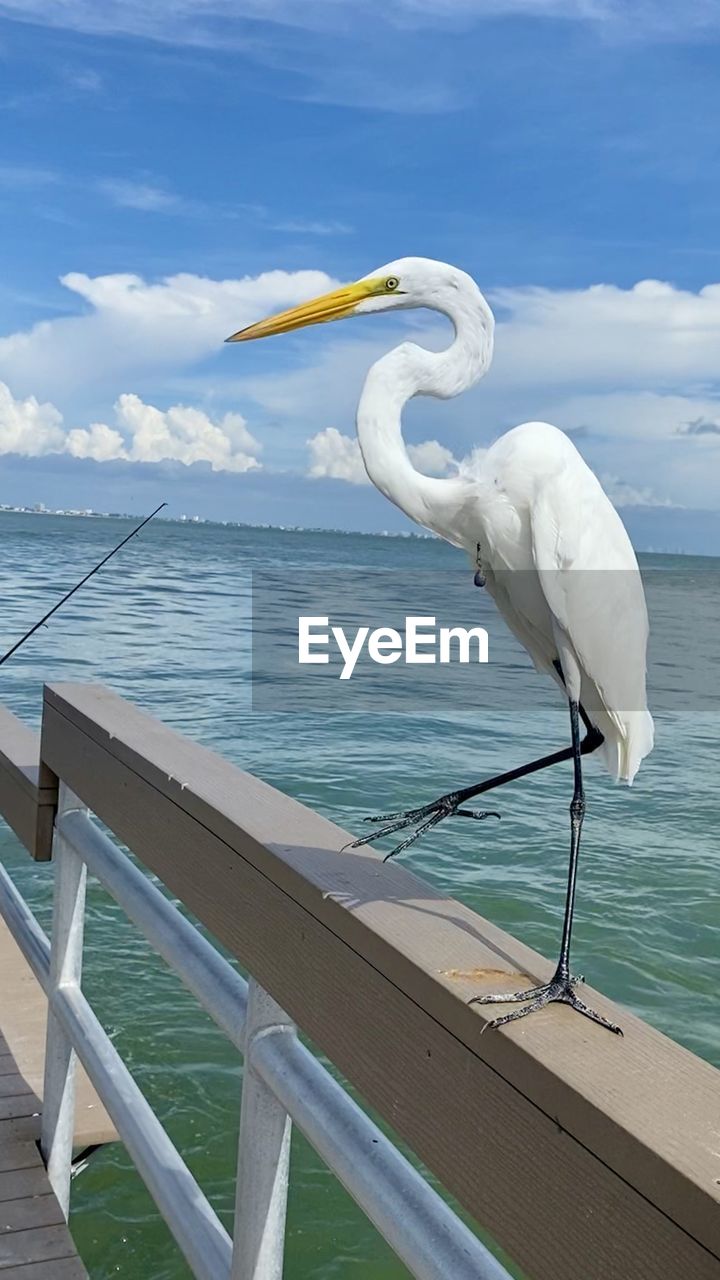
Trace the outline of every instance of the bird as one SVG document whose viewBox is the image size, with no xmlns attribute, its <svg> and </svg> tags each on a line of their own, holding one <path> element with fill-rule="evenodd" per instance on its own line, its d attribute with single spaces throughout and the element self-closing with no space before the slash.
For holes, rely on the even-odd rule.
<svg viewBox="0 0 720 1280">
<path fill-rule="evenodd" d="M 457 788 L 412 809 L 365 819 L 380 828 L 350 844 L 351 849 L 406 829 L 412 833 L 386 856 L 393 857 L 451 815 L 485 820 L 493 812 L 465 807 L 472 798 L 562 761 L 573 762 L 573 790 L 570 805 L 570 856 L 559 957 L 551 980 L 528 990 L 473 997 L 472 1003 L 520 1006 L 487 1022 L 486 1028 L 503 1026 L 558 1001 L 618 1035 L 622 1030 L 579 999 L 570 961 L 580 843 L 586 807 L 582 761 L 596 751 L 615 780 L 630 784 L 653 746 L 654 728 L 646 693 L 648 617 L 640 570 L 629 536 L 612 502 L 568 435 L 546 422 L 526 422 L 509 430 L 450 477 L 429 477 L 414 468 L 402 436 L 402 410 L 414 396 L 455 397 L 472 386 L 487 372 L 492 360 L 495 324 L 492 310 L 474 279 L 456 266 L 426 258 L 405 256 L 351 283 L 237 331 L 226 342 L 244 342 L 344 318 L 426 307 L 449 318 L 455 338 L 445 350 L 433 351 L 405 341 L 372 364 L 362 388 L 356 418 L 358 442 L 367 475 L 380 492 L 414 522 L 469 554 L 477 585 L 484 585 L 512 633 L 527 650 L 537 671 L 555 679 L 569 708 L 569 746 L 474 785 Z"/>
</svg>

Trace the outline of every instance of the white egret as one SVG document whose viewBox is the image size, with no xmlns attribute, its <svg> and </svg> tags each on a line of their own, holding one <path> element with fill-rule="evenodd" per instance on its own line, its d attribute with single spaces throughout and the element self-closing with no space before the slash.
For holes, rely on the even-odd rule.
<svg viewBox="0 0 720 1280">
<path fill-rule="evenodd" d="M 473 385 L 488 369 L 492 354 L 495 318 L 474 280 L 456 267 L 423 258 L 403 258 L 355 282 L 237 332 L 228 341 L 245 341 L 354 315 L 425 306 L 448 316 L 456 337 L 448 349 L 433 353 L 413 343 L 403 343 L 371 366 L 356 413 L 358 439 L 366 470 L 375 486 L 414 521 L 466 551 L 511 631 L 527 649 L 537 669 L 555 678 L 569 703 L 571 746 L 481 783 L 455 790 L 414 809 L 367 820 L 388 824 L 352 847 L 412 826 L 412 834 L 392 851 L 391 857 L 448 816 L 488 817 L 463 807 L 472 797 L 560 761 L 574 761 L 569 874 L 559 961 L 551 982 L 528 991 L 477 998 L 480 1003 L 524 1001 L 523 1007 L 489 1023 L 498 1027 L 558 1000 L 617 1033 L 621 1030 L 588 1007 L 577 996 L 569 962 L 580 837 L 585 809 L 581 757 L 598 749 L 613 777 L 629 784 L 653 744 L 653 724 L 646 701 L 647 612 L 637 561 L 623 523 L 595 476 L 565 433 L 547 424 L 533 421 L 510 430 L 488 449 L 478 466 L 446 479 L 426 477 L 413 467 L 403 441 L 400 418 L 404 404 L 418 394 L 449 399 Z M 581 741 L 579 720 L 587 731 Z"/>
</svg>

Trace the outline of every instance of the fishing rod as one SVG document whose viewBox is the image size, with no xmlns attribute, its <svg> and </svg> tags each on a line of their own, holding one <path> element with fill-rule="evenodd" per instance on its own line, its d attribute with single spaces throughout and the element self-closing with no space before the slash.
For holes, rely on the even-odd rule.
<svg viewBox="0 0 720 1280">
<path fill-rule="evenodd" d="M 73 587 L 2 656 L 0 656 L 0 666 L 4 663 L 41 627 L 86 583 L 119 551 L 151 521 L 168 503 L 163 502 L 119 543 Z"/>
</svg>

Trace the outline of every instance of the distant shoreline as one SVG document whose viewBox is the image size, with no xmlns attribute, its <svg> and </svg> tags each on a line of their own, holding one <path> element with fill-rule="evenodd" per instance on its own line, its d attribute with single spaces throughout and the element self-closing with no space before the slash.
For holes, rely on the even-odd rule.
<svg viewBox="0 0 720 1280">
<path fill-rule="evenodd" d="M 178 516 L 159 515 L 154 518 L 158 522 L 182 525 L 198 525 L 222 528 L 235 528 L 262 531 L 262 530 L 292 533 L 330 534 L 354 537 L 377 537 L 425 540 L 439 540 L 435 534 L 410 531 L 396 531 L 380 530 L 370 531 L 339 529 L 328 527 L 316 527 L 263 524 L 226 520 L 213 520 L 195 515 L 191 516 Z M 100 519 L 134 521 L 142 519 L 145 512 L 100 512 L 90 509 L 54 509 L 35 507 L 10 506 L 6 504 L 0 504 L 0 515 L 14 514 L 62 518 Z"/>
<path fill-rule="evenodd" d="M 412 531 L 364 530 L 355 530 L 287 525 L 260 524 L 244 522 L 211 520 L 204 517 L 183 515 L 177 517 L 162 515 L 155 517 L 156 521 L 186 527 L 191 525 L 215 528 L 228 528 L 260 531 L 352 537 L 443 541 L 433 534 Z M 53 509 L 17 507 L 0 504 L 0 515 L 50 516 L 55 518 L 139 521 L 145 513 L 98 512 L 91 509 Z M 717 555 L 712 552 L 692 551 L 676 548 L 653 546 L 642 548 L 635 547 L 640 556 L 652 555 L 677 556 L 687 558 L 718 559 Z"/>
</svg>

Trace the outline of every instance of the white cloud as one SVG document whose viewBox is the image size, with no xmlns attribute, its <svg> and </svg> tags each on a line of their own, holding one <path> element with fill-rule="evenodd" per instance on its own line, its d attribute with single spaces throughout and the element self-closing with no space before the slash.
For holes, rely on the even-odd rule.
<svg viewBox="0 0 720 1280">
<path fill-rule="evenodd" d="M 116 456 L 135 462 L 158 462 L 172 460 L 189 465 L 196 462 L 209 462 L 214 471 L 245 472 L 260 466 L 256 456 L 261 446 L 250 433 L 244 418 L 238 413 L 227 413 L 215 423 L 201 409 L 177 405 L 163 411 L 142 401 L 137 395 L 122 394 L 115 405 L 117 430 L 101 424 L 93 424 L 86 432 L 79 428 L 68 434 L 68 451 L 76 456 L 94 457 L 100 462 Z"/>
<path fill-rule="evenodd" d="M 6 385 L 0 381 L 0 454 L 14 453 L 35 457 L 62 449 L 64 437 L 61 413 L 50 403 L 41 404 L 32 396 L 24 400 L 16 400 Z"/>
<path fill-rule="evenodd" d="M 677 435 L 704 441 L 709 444 L 716 445 L 720 444 L 720 419 L 717 415 L 720 411 L 720 406 L 717 406 L 717 402 L 713 402 L 710 412 L 713 416 L 704 416 L 703 411 L 696 416 L 680 423 L 676 430 Z M 696 403 L 695 409 L 699 408 Z"/>
<path fill-rule="evenodd" d="M 73 89 L 83 93 L 99 93 L 103 87 L 103 81 L 100 73 L 91 68 L 82 68 L 66 67 L 62 73 L 65 82 Z"/>
<path fill-rule="evenodd" d="M 599 476 L 603 487 L 613 503 L 618 508 L 640 506 L 663 507 L 672 507 L 676 505 L 668 499 L 659 498 L 649 486 L 638 487 L 614 475 L 605 473 Z"/>
<path fill-rule="evenodd" d="M 321 271 L 275 272 L 241 279 L 215 280 L 185 273 L 152 283 L 132 273 L 93 277 L 74 271 L 62 283 L 85 309 L 84 313 L 52 319 L 0 340 L 0 373 L 17 395 L 52 401 L 78 422 L 93 418 L 102 431 L 78 426 L 71 447 L 97 457 L 135 456 L 127 423 L 104 420 L 96 407 L 116 397 L 119 388 L 133 386 L 147 402 L 178 400 L 244 407 L 255 400 L 253 415 L 274 424 L 273 464 L 298 467 L 297 440 L 312 435 L 311 473 L 364 480 L 350 430 L 366 369 L 384 351 L 406 336 L 438 348 L 448 343 L 449 327 L 401 312 L 391 318 L 367 317 L 260 347 L 224 348 L 222 339 L 244 324 L 332 287 L 335 282 Z M 407 408 L 407 438 L 426 441 L 416 466 L 438 471 L 521 420 L 545 419 L 570 432 L 596 471 L 620 477 L 640 494 L 648 489 L 683 505 L 716 505 L 720 488 L 720 468 L 707 465 L 720 444 L 720 386 L 717 354 L 720 349 L 720 284 L 711 284 L 695 293 L 657 282 L 643 282 L 628 290 L 609 285 L 566 291 L 526 288 L 495 291 L 491 300 L 499 314 L 494 365 L 485 381 L 466 395 L 443 403 L 424 396 Z M 243 466 L 242 460 L 206 449 L 205 460 L 217 466 Z M 211 372 L 192 367 L 212 353 L 217 357 Z M 318 414 L 338 427 L 317 434 Z M 237 444 L 234 453 L 256 459 L 256 450 Z M 283 364 L 303 342 L 303 361 Z M 184 451 L 167 456 L 189 457 L 193 446 L 185 440 Z"/>
<path fill-rule="evenodd" d="M 200 199 L 187 197 L 173 190 L 150 174 L 139 178 L 109 177 L 100 179 L 95 183 L 96 190 L 113 204 L 119 207 L 146 213 L 179 216 L 191 218 L 236 219 L 241 212 L 261 219 L 266 212 L 262 206 L 239 204 L 208 203 Z"/>
<path fill-rule="evenodd" d="M 709 284 L 695 294 L 664 283 L 646 281 L 628 289 L 606 284 L 568 292 L 526 287 L 497 290 L 488 295 L 498 318 L 493 362 L 489 374 L 472 393 L 441 406 L 442 420 L 450 423 L 467 414 L 468 404 L 481 414 L 485 435 L 518 417 L 543 418 L 561 404 L 565 410 L 563 427 L 576 427 L 592 416 L 594 429 L 604 406 L 623 409 L 618 431 L 629 429 L 633 435 L 672 434 L 697 401 L 707 413 L 720 368 L 720 284 Z M 318 384 L 323 386 L 323 412 L 341 421 L 353 410 L 368 366 L 396 341 L 408 337 L 437 349 L 451 341 L 450 330 L 433 323 L 418 334 L 413 313 L 400 313 L 390 321 L 367 317 L 329 328 L 326 337 L 317 336 L 318 355 L 304 366 L 281 375 L 247 381 L 252 394 L 273 413 L 316 416 Z"/>
<path fill-rule="evenodd" d="M 370 484 L 361 455 L 357 438 L 344 435 L 335 428 L 330 426 L 307 440 L 311 460 L 308 475 L 314 478 L 332 478 L 345 480 L 354 484 Z M 408 445 L 407 450 L 411 460 L 418 470 L 427 475 L 442 476 L 457 470 L 464 463 L 459 463 L 450 450 L 435 440 L 428 440 L 417 445 Z"/>
<path fill-rule="evenodd" d="M 416 115 L 455 111 L 482 98 L 484 80 L 477 73 L 474 39 L 462 41 L 466 33 L 481 32 L 487 20 L 520 19 L 581 24 L 599 39 L 696 41 L 705 36 L 715 37 L 720 25 L 720 0 L 690 0 L 674 5 L 662 0 L 439 0 L 254 0 L 0 0 L 0 17 L 111 38 L 132 37 L 196 49 L 234 50 L 272 72 L 284 73 L 281 93 L 305 102 L 340 104 L 367 110 Z M 436 49 L 437 40 L 454 47 Z M 526 73 L 521 59 L 519 75 Z"/>
<path fill-rule="evenodd" d="M 720 339 L 720 284 L 709 284 L 695 293 L 661 281 L 645 280 L 628 289 L 602 283 L 582 290 L 557 291 L 541 288 L 519 288 L 494 290 L 492 304 L 502 312 L 497 335 L 494 381 L 530 383 L 534 385 L 561 385 L 577 381 L 639 387 L 669 386 L 690 380 L 716 379 L 718 371 L 717 355 Z"/>
<path fill-rule="evenodd" d="M 451 450 L 434 440 L 428 440 L 417 445 L 408 444 L 407 450 L 412 462 L 418 470 L 427 475 L 442 476 L 456 468 L 458 464 Z"/>
<path fill-rule="evenodd" d="M 307 441 L 311 459 L 308 475 L 314 478 L 331 478 L 340 479 L 356 484 L 365 484 L 369 481 L 356 439 L 342 434 L 332 426 L 319 432 Z"/>
<path fill-rule="evenodd" d="M 255 277 L 215 280 L 191 274 L 181 274 L 150 283 L 134 273 L 91 277 L 81 272 L 71 272 L 60 279 L 65 288 L 86 304 L 86 312 L 41 322 L 30 329 L 0 338 L 0 375 L 18 391 L 60 398 L 98 386 L 106 393 L 108 380 L 127 385 L 145 373 L 187 365 L 223 348 L 224 339 L 232 332 L 271 311 L 286 307 L 332 287 L 336 282 L 322 272 L 309 270 L 296 272 L 270 271 Z"/>
<path fill-rule="evenodd" d="M 119 431 L 104 424 L 93 424 L 87 428 L 74 428 L 67 433 L 63 451 L 77 458 L 84 459 L 88 458 L 101 462 L 128 458 L 124 439 Z"/>
<path fill-rule="evenodd" d="M 36 188 L 56 184 L 60 180 L 58 174 L 51 170 L 31 165 L 24 165 L 0 164 L 0 190 L 5 189 L 10 191 Z"/>
<path fill-rule="evenodd" d="M 133 181 L 122 179 L 103 179 L 98 182 L 98 189 L 114 203 L 120 207 L 146 212 L 174 212 L 183 206 L 182 200 L 176 195 L 150 183 Z"/>
<path fill-rule="evenodd" d="M 702 458 L 720 445 L 720 436 L 706 426 L 720 420 L 717 352 L 720 348 L 720 285 L 711 284 L 695 293 L 657 282 L 643 282 L 628 290 L 609 285 L 557 292 L 529 288 L 497 291 L 491 300 L 499 313 L 495 361 L 488 378 L 467 395 L 448 402 L 415 401 L 407 413 L 409 438 L 438 439 L 458 458 L 518 422 L 540 417 L 576 434 L 577 442 L 595 470 L 619 477 L 645 498 L 653 493 L 682 505 L 717 505 L 720 477 Z M 448 343 L 449 330 L 433 322 L 418 334 L 417 317 L 401 313 L 389 319 L 366 318 L 318 331 L 304 349 L 319 352 L 291 370 L 273 368 L 272 375 L 241 378 L 241 369 L 257 368 L 254 356 L 234 362 L 231 394 L 241 405 L 248 394 L 296 441 L 298 426 L 312 429 L 319 411 L 349 437 L 359 393 L 368 366 L 394 342 L 408 336 L 438 348 Z M 313 474 L 364 476 L 352 439 L 348 445 L 323 434 L 312 457 Z M 307 298 L 329 283 L 317 278 L 296 293 Z M 255 315 L 274 309 L 275 300 L 265 296 Z M 648 454 L 649 443 L 663 448 Z M 223 385 L 213 378 L 215 392 Z M 701 430 L 687 428 L 700 422 Z"/>
<path fill-rule="evenodd" d="M 354 484 L 370 484 L 365 470 L 357 439 L 343 434 L 335 428 L 326 428 L 307 441 L 311 459 L 308 475 L 313 478 L 328 478 L 339 479 Z M 408 445 L 408 452 L 414 465 L 421 473 L 439 476 L 460 472 L 469 478 L 477 473 L 487 450 L 479 447 L 463 459 L 457 460 L 450 450 L 436 441 L 430 440 L 416 446 Z M 603 473 L 600 478 L 606 493 L 617 508 L 640 506 L 671 507 L 676 505 L 668 499 L 658 497 L 649 485 L 637 486 L 611 473 Z"/>
<path fill-rule="evenodd" d="M 261 467 L 257 455 L 262 447 L 248 429 L 245 419 L 238 413 L 227 413 L 214 422 L 203 410 L 177 404 L 164 411 L 144 402 L 135 394 L 122 394 L 115 405 L 115 426 L 95 422 L 86 428 L 66 428 L 60 411 L 53 404 L 41 404 L 33 397 L 22 400 L 15 399 L 6 385 L 0 381 L 0 454 L 16 453 L 35 457 L 55 453 L 66 453 L 74 457 L 104 462 L 119 460 L 149 463 L 173 461 L 189 465 L 198 462 L 210 463 L 212 470 L 241 473 Z"/>
<path fill-rule="evenodd" d="M 713 433 L 712 423 L 720 414 L 720 398 L 709 395 L 704 396 L 675 393 L 661 394 L 649 391 L 608 392 L 583 395 L 571 395 L 555 401 L 542 411 L 546 417 L 578 439 L 600 436 L 623 440 L 633 439 L 648 442 L 690 437 L 693 443 L 720 444 L 720 432 Z"/>
<path fill-rule="evenodd" d="M 353 227 L 340 221 L 325 221 L 294 219 L 287 219 L 273 224 L 272 230 L 293 234 L 320 236 L 347 235 L 353 233 Z"/>
<path fill-rule="evenodd" d="M 0 0 L 0 16 L 95 34 L 141 36 L 169 42 L 224 47 L 250 44 L 240 22 L 248 18 L 293 28 L 345 33 L 354 26 L 342 0 L 306 0 L 301 6 L 294 0 L 159 0 L 152 4 L 141 0 L 49 0 Z M 661 34 L 671 31 L 685 36 L 697 28 L 715 28 L 720 21 L 717 0 L 690 0 L 677 12 L 663 0 L 648 0 L 630 7 L 625 0 L 381 0 L 358 0 L 351 15 L 358 22 L 369 22 L 379 27 L 428 26 L 436 28 L 512 15 L 572 20 Z"/>
<path fill-rule="evenodd" d="M 122 385 L 147 373 L 190 364 L 221 350 L 225 336 L 253 320 L 330 288 L 338 283 L 321 271 L 275 271 L 223 281 L 186 273 L 151 282 L 131 273 L 93 277 L 74 271 L 61 278 L 63 286 L 86 306 L 85 314 L 66 315 L 0 338 L 0 373 L 18 392 L 60 398 L 72 390 L 106 383 L 111 374 Z M 494 364 L 481 392 L 485 396 L 530 388 L 561 389 L 564 397 L 574 388 L 583 395 L 622 390 L 647 393 L 697 390 L 717 379 L 720 344 L 720 284 L 709 284 L 696 293 L 646 280 L 627 290 L 607 284 L 571 291 L 525 288 L 495 290 L 490 299 L 499 314 Z M 360 387 L 363 370 L 382 349 L 387 329 L 367 317 L 343 328 L 341 339 L 317 339 L 320 354 L 313 365 L 286 376 L 254 380 L 252 388 L 274 411 L 297 411 L 308 397 L 317 397 L 318 371 L 345 400 Z M 160 208 L 172 196 L 153 186 L 125 192 L 139 207 Z M 426 330 L 424 338 L 439 346 L 447 341 L 445 329 Z M 414 319 L 396 316 L 393 322 L 416 335 Z M 235 353 L 233 372 L 253 366 L 247 358 L 241 366 Z"/>
</svg>

